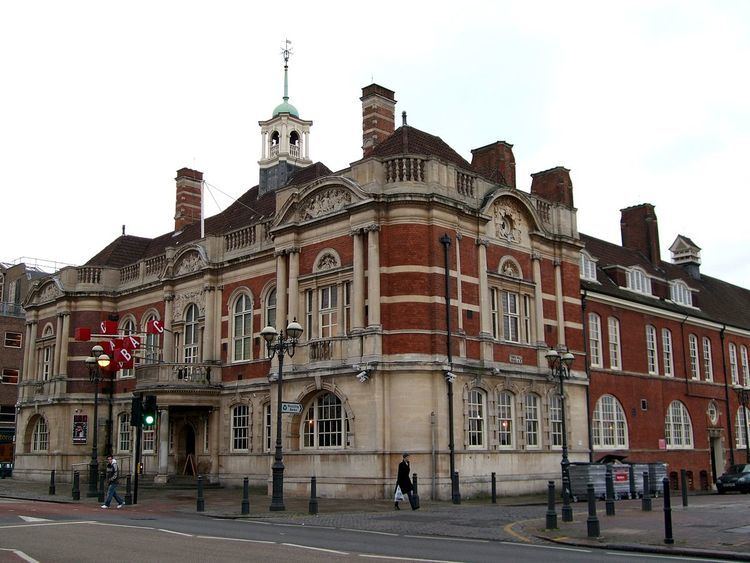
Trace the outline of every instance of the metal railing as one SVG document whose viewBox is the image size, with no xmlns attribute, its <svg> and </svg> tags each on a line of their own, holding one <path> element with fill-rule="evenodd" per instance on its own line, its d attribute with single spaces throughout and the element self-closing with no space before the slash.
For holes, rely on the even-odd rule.
<svg viewBox="0 0 750 563">
<path fill-rule="evenodd" d="M 23 318 L 25 317 L 25 310 L 19 304 L 3 302 L 0 305 L 0 316 Z"/>
</svg>

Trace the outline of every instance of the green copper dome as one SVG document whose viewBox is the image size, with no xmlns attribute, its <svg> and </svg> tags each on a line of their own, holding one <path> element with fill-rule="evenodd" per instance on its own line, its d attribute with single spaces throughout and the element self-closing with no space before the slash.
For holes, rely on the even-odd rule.
<svg viewBox="0 0 750 563">
<path fill-rule="evenodd" d="M 293 116 L 299 118 L 298 110 L 291 104 L 287 102 L 285 97 L 285 100 L 274 109 L 273 112 L 272 117 L 276 117 L 278 115 L 282 113 L 288 113 Z"/>
</svg>

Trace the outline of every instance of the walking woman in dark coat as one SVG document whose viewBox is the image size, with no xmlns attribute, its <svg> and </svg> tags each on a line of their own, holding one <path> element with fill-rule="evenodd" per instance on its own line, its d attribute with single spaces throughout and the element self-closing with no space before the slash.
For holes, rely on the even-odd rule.
<svg viewBox="0 0 750 563">
<path fill-rule="evenodd" d="M 411 496 L 413 488 L 410 476 L 409 454 L 404 452 L 403 459 L 398 466 L 397 487 L 400 487 L 402 493 L 407 497 Z M 397 499 L 395 502 L 395 509 L 400 511 L 399 502 Z"/>
</svg>

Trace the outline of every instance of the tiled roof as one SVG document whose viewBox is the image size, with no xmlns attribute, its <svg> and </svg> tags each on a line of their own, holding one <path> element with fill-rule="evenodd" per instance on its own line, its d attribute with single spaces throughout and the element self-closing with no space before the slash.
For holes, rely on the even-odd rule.
<svg viewBox="0 0 750 563">
<path fill-rule="evenodd" d="M 700 279 L 695 279 L 681 266 L 662 261 L 655 267 L 640 253 L 581 233 L 581 239 L 587 251 L 597 262 L 597 283 L 581 279 L 581 286 L 588 291 L 606 294 L 626 300 L 657 307 L 681 314 L 692 316 L 739 328 L 750 329 L 750 290 L 701 274 Z M 614 265 L 627 266 L 638 266 L 644 269 L 648 274 L 671 281 L 679 279 L 698 292 L 698 308 L 681 306 L 666 300 L 640 294 L 620 288 L 607 274 L 603 268 Z"/>
<path fill-rule="evenodd" d="M 162 254 L 168 246 L 179 246 L 201 239 L 200 222 L 187 225 L 180 233 L 168 232 L 152 239 L 127 235 L 120 236 L 89 260 L 86 265 L 108 266 L 118 268 L 138 261 L 144 258 Z M 219 235 L 259 222 L 264 218 L 274 216 L 276 201 L 275 194 L 270 193 L 258 198 L 258 185 L 246 192 L 225 210 L 205 219 L 204 228 L 206 235 Z"/>
<path fill-rule="evenodd" d="M 293 175 L 285 186 L 302 185 L 308 183 L 318 178 L 333 174 L 331 170 L 321 162 L 317 162 L 299 170 L 293 174 Z"/>
<path fill-rule="evenodd" d="M 471 165 L 453 149 L 439 137 L 427 133 L 407 125 L 398 128 L 385 140 L 375 146 L 372 156 L 386 157 L 404 154 L 417 154 L 437 157 L 466 170 L 471 170 Z"/>
</svg>

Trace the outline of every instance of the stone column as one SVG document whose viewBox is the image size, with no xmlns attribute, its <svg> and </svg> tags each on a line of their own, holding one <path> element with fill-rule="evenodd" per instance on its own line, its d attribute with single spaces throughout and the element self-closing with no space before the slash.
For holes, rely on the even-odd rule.
<svg viewBox="0 0 750 563">
<path fill-rule="evenodd" d="M 309 159 L 309 132 L 306 131 L 304 134 L 304 157 L 305 159 Z"/>
<path fill-rule="evenodd" d="M 215 286 L 206 284 L 203 289 L 205 300 L 205 309 L 204 324 L 201 360 L 204 362 L 209 362 L 215 359 L 213 354 L 214 332 L 214 327 L 216 314 L 215 293 Z"/>
<path fill-rule="evenodd" d="M 352 329 L 360 329 L 364 328 L 364 311 L 365 281 L 364 258 L 364 250 L 363 235 L 361 230 L 352 232 L 353 244 L 353 265 L 352 300 Z"/>
<path fill-rule="evenodd" d="M 556 307 L 557 313 L 557 329 L 558 333 L 557 344 L 561 346 L 565 346 L 565 329 L 563 293 L 562 287 L 561 260 L 557 257 L 554 262 L 555 282 Z"/>
<path fill-rule="evenodd" d="M 56 319 L 55 338 L 55 344 L 51 376 L 53 377 L 59 374 L 60 366 L 60 354 L 62 347 L 62 314 L 58 314 Z"/>
<path fill-rule="evenodd" d="M 337 315 L 338 319 L 336 335 L 341 336 L 346 336 L 345 327 L 345 306 L 344 301 L 345 287 L 344 282 L 340 282 L 336 284 L 336 289 L 338 298 L 337 303 Z"/>
<path fill-rule="evenodd" d="M 456 301 L 457 311 L 457 323 L 459 332 L 463 330 L 463 315 L 462 292 L 461 269 L 461 260 L 460 245 L 462 238 L 462 234 L 456 231 L 456 246 L 455 250 L 456 254 L 456 277 L 457 297 Z M 464 340 L 462 339 L 461 343 L 464 344 Z"/>
<path fill-rule="evenodd" d="M 289 250 L 289 259 L 288 312 L 289 320 L 300 319 L 298 310 L 299 302 L 299 258 L 300 248 L 293 248 Z"/>
<path fill-rule="evenodd" d="M 379 230 L 381 228 L 377 225 L 370 225 L 365 229 L 368 233 L 368 276 L 367 280 L 368 284 L 368 327 L 379 327 L 381 323 L 380 314 L 380 274 L 379 251 Z"/>
<path fill-rule="evenodd" d="M 533 278 L 535 286 L 534 290 L 536 342 L 537 346 L 546 346 L 545 340 L 544 325 L 543 298 L 541 271 L 541 254 L 537 251 L 533 251 L 532 256 Z"/>
<path fill-rule="evenodd" d="M 33 379 L 37 379 L 37 362 L 38 356 L 36 348 L 36 341 L 38 324 L 37 321 L 32 321 L 31 330 L 29 341 L 29 362 L 28 371 Z"/>
<path fill-rule="evenodd" d="M 22 373 L 22 380 L 29 380 L 29 368 L 31 361 L 31 347 L 30 347 L 32 336 L 32 322 L 26 322 L 25 326 L 23 354 Z"/>
<path fill-rule="evenodd" d="M 66 312 L 61 315 L 63 320 L 62 325 L 61 344 L 59 374 L 62 375 L 67 375 L 68 366 L 69 346 L 70 324 L 70 312 Z"/>
<path fill-rule="evenodd" d="M 168 474 L 169 440 L 169 413 L 168 408 L 159 411 L 160 417 L 158 428 L 158 437 L 159 441 L 158 450 L 158 472 L 154 480 L 157 483 L 166 483 Z"/>
<path fill-rule="evenodd" d="M 288 308 L 288 277 L 286 257 L 286 251 L 276 251 L 276 272 L 277 280 L 276 284 L 277 296 L 277 317 L 276 315 L 277 330 L 286 330 L 288 323 Z"/>
<path fill-rule="evenodd" d="M 221 419 L 219 409 L 211 409 L 209 416 L 209 421 L 210 439 L 209 447 L 211 454 L 211 472 L 214 476 L 215 482 L 219 482 L 219 466 L 220 462 L 219 458 L 220 446 L 220 423 Z"/>
<path fill-rule="evenodd" d="M 491 317 L 491 308 L 489 302 L 489 292 L 487 268 L 487 247 L 489 243 L 488 239 L 479 238 L 476 243 L 478 247 L 479 254 L 478 261 L 479 295 L 480 319 L 480 336 L 487 338 L 491 338 L 492 334 Z"/>
<path fill-rule="evenodd" d="M 165 310 L 163 324 L 164 328 L 163 337 L 163 358 L 164 362 L 174 362 L 174 334 L 172 331 L 173 311 L 174 303 L 174 295 L 170 290 L 164 293 Z"/>
<path fill-rule="evenodd" d="M 267 136 L 268 136 L 266 132 L 262 132 L 262 159 L 266 159 L 267 155 Z"/>
</svg>

